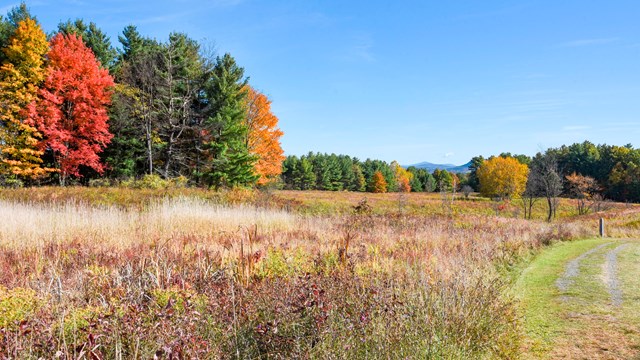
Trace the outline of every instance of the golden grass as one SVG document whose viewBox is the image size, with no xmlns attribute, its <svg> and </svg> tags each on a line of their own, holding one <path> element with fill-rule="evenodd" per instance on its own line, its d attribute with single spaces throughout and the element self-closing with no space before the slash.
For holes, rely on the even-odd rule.
<svg viewBox="0 0 640 360">
<path fill-rule="evenodd" d="M 386 324 L 386 311 L 392 309 L 409 320 L 394 319 L 395 333 L 384 328 L 361 325 L 375 344 L 388 344 L 393 334 L 406 348 L 437 349 L 454 346 L 442 354 L 510 354 L 512 350 L 473 353 L 476 344 L 453 341 L 471 330 L 467 317 L 478 316 L 506 344 L 516 344 L 519 338 L 513 307 L 499 282 L 502 275 L 515 267 L 528 255 L 552 241 L 596 236 L 598 214 L 578 217 L 568 215 L 572 208 L 571 200 L 561 200 L 562 220 L 550 223 L 520 219 L 514 203 L 497 212 L 492 202 L 485 199 L 457 200 L 448 209 L 438 194 L 370 194 L 339 192 L 298 192 L 278 191 L 264 194 L 241 191 L 222 193 L 186 190 L 174 192 L 106 188 L 103 193 L 90 188 L 0 190 L 0 286 L 10 290 L 32 289 L 43 311 L 56 314 L 42 323 L 27 318 L 34 334 L 44 327 L 61 326 L 61 316 L 87 308 L 96 310 L 93 315 L 119 313 L 113 323 L 128 329 L 143 324 L 161 323 L 176 331 L 161 333 L 146 328 L 145 341 L 148 351 L 178 333 L 196 340 L 204 337 L 221 354 L 239 348 L 237 335 L 252 344 L 260 344 L 265 329 L 280 321 L 288 322 L 290 336 L 282 349 L 270 349 L 286 357 L 300 351 L 287 348 L 292 341 L 302 347 L 308 339 L 296 330 L 303 313 L 311 332 L 336 330 L 350 316 L 375 316 L 377 324 Z M 639 208 L 619 204 L 605 214 L 611 234 L 638 235 Z M 174 298 L 196 316 L 204 311 L 198 306 L 206 306 L 210 315 L 202 333 L 189 327 L 195 321 L 185 318 L 174 324 L 171 317 L 158 318 L 157 312 L 171 311 L 169 299 L 157 306 L 152 301 L 160 293 Z M 316 354 L 335 355 L 344 350 L 343 344 L 365 344 L 348 332 L 326 334 Z M 433 310 L 434 321 L 441 321 L 426 346 L 418 337 L 401 336 L 414 328 L 432 328 L 417 314 L 426 306 Z M 6 339 L 0 328 L 0 343 L 16 349 L 23 344 L 68 341 L 53 334 L 21 342 Z M 106 350 L 129 346 L 103 329 Z M 366 196 L 373 212 L 355 214 L 352 208 Z M 328 293 L 322 302 L 307 300 L 295 307 L 301 292 L 315 298 L 322 297 L 321 285 Z M 70 332 L 86 337 L 87 328 Z M 299 313 L 299 305 L 316 312 Z M 447 309 L 458 312 L 453 323 Z M 477 338 L 485 346 L 493 346 L 490 340 Z M 73 349 L 65 348 L 64 354 L 78 355 Z M 283 340 L 274 334 L 273 345 Z M 284 312 L 288 321 L 276 317 Z"/>
<path fill-rule="evenodd" d="M 0 201 L 0 216 L 3 220 L 0 224 L 0 242 L 3 246 L 15 248 L 41 246 L 51 243 L 61 244 L 82 241 L 90 244 L 120 247 L 127 247 L 140 243 L 160 242 L 183 236 L 193 236 L 203 239 L 204 244 L 211 244 L 209 240 L 226 233 L 239 232 L 243 226 L 257 225 L 260 230 L 269 233 L 280 231 L 289 231 L 297 227 L 298 217 L 284 211 L 260 209 L 246 206 L 227 206 L 212 204 L 200 199 L 188 198 L 179 198 L 152 203 L 146 210 L 141 211 L 134 208 L 102 207 L 71 203 L 53 204 L 29 204 Z"/>
</svg>

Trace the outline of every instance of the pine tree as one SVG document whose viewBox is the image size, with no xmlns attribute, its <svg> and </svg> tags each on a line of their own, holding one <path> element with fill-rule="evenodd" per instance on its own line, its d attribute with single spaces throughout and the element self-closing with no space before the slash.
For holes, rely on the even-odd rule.
<svg viewBox="0 0 640 360">
<path fill-rule="evenodd" d="M 76 19 L 74 22 L 68 21 L 64 23 L 59 23 L 58 28 L 59 32 L 66 35 L 73 34 L 81 38 L 86 46 L 91 49 L 97 59 L 104 68 L 111 69 L 115 64 L 117 52 L 111 44 L 110 38 L 98 28 L 96 24 L 91 22 L 87 26 L 82 19 Z"/>
<path fill-rule="evenodd" d="M 196 111 L 199 96 L 204 85 L 204 70 L 199 52 L 200 48 L 197 42 L 182 33 L 171 33 L 167 43 L 162 45 L 160 62 L 156 70 L 155 75 L 158 81 L 157 94 L 154 104 L 157 118 L 157 131 L 162 147 L 161 158 L 164 162 L 160 172 L 166 179 L 177 175 L 189 175 L 193 142 L 197 132 L 194 128 L 197 123 L 195 119 L 199 116 Z M 240 104 L 242 111 L 244 106 Z M 238 160 L 233 158 L 232 162 Z"/>
<path fill-rule="evenodd" d="M 19 23 L 25 20 L 30 19 L 38 23 L 37 19 L 31 15 L 25 3 L 24 2 L 17 6 L 12 8 L 5 17 L 0 16 L 0 49 L 2 49 L 8 46 L 11 37 L 13 37 L 18 27 Z M 0 51 L 0 64 L 3 64 L 7 59 L 4 53 Z"/>
<path fill-rule="evenodd" d="M 45 78 L 44 57 L 48 49 L 48 44 L 46 36 L 38 24 L 31 17 L 19 22 L 14 34 L 9 41 L 9 45 L 3 50 L 5 61 L 0 68 L 0 174 L 10 174 L 23 178 L 32 179 L 40 177 L 51 170 L 42 167 L 41 156 L 43 152 L 37 148 L 38 140 L 42 136 L 28 119 L 29 106 L 36 100 L 38 88 Z"/>
<path fill-rule="evenodd" d="M 124 61 L 128 61 L 132 60 L 135 56 L 142 52 L 151 45 L 154 45 L 154 41 L 153 41 L 142 36 L 138 31 L 136 26 L 132 25 L 127 25 L 121 35 L 117 37 L 122 46 L 122 50 L 119 57 L 121 62 Z"/>
<path fill-rule="evenodd" d="M 247 80 L 244 76 L 244 69 L 238 66 L 231 55 L 226 54 L 216 59 L 216 64 L 213 71 L 211 84 L 207 88 L 208 99 L 211 105 L 208 117 L 205 121 L 206 136 L 205 142 L 210 158 L 210 163 L 205 173 L 205 180 L 209 185 L 214 187 L 227 186 L 231 187 L 236 186 L 254 185 L 258 178 L 254 171 L 254 164 L 256 160 L 256 156 L 250 153 L 246 143 L 247 134 L 245 101 Z"/>
<path fill-rule="evenodd" d="M 362 192 L 366 191 L 366 180 L 361 167 L 357 164 L 354 164 L 353 167 L 354 178 L 351 186 L 351 190 L 354 191 Z"/>
<path fill-rule="evenodd" d="M 310 190 L 314 188 L 316 181 L 316 177 L 312 165 L 306 158 L 302 158 L 299 163 L 298 182 L 300 190 Z"/>
</svg>

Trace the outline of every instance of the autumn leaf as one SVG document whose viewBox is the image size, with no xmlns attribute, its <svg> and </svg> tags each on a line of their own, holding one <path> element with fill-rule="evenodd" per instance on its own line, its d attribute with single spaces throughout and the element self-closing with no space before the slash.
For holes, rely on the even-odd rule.
<svg viewBox="0 0 640 360">
<path fill-rule="evenodd" d="M 378 171 L 376 171 L 373 175 L 371 180 L 372 184 L 371 188 L 373 193 L 386 193 L 387 191 L 387 183 L 382 172 Z"/>
<path fill-rule="evenodd" d="M 19 22 L 14 34 L 11 38 L 8 45 L 3 51 L 7 58 L 0 68 L 0 172 L 12 174 L 19 177 L 31 179 L 37 178 L 52 170 L 43 168 L 41 157 L 44 152 L 37 147 L 41 134 L 30 122 L 28 118 L 28 108 L 36 99 L 38 88 L 45 77 L 44 58 L 48 48 L 46 36 L 39 25 L 32 19 L 28 18 Z"/>
<path fill-rule="evenodd" d="M 278 127 L 278 118 L 272 113 L 270 108 L 271 102 L 265 95 L 258 92 L 249 86 L 247 86 L 247 117 L 246 117 L 248 132 L 247 146 L 251 154 L 258 156 L 258 159 L 255 164 L 255 173 L 260 176 L 257 182 L 259 185 L 263 185 L 273 180 L 282 173 L 282 163 L 285 158 L 279 140 L 283 133 Z"/>
<path fill-rule="evenodd" d="M 80 166 L 86 166 L 101 174 L 105 168 L 100 161 L 99 154 L 111 140 L 112 136 L 108 130 L 108 122 L 107 107 L 110 103 L 110 97 L 114 82 L 107 70 L 101 68 L 92 51 L 86 47 L 81 39 L 73 34 L 67 35 L 57 34 L 51 41 L 51 48 L 48 55 L 49 60 L 46 78 L 37 103 L 32 112 L 33 122 L 44 137 L 39 145 L 41 150 L 47 149 L 52 151 L 57 166 L 60 172 L 61 185 L 67 176 L 80 176 Z"/>
<path fill-rule="evenodd" d="M 528 166 L 519 162 L 518 160 L 512 157 L 503 157 L 501 156 L 488 159 L 477 169 L 477 175 L 480 182 L 480 187 L 481 193 L 485 196 L 494 196 L 502 198 L 507 198 L 518 197 L 525 189 L 529 171 Z"/>
</svg>

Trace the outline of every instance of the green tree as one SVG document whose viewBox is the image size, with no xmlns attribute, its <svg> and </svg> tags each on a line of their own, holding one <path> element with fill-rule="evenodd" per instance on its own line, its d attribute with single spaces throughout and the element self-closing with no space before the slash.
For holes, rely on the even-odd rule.
<svg viewBox="0 0 640 360">
<path fill-rule="evenodd" d="M 123 179 L 135 177 L 145 173 L 145 140 L 143 124 L 144 120 L 140 111 L 140 105 L 141 97 L 139 89 L 123 84 L 117 84 L 114 88 L 114 93 L 112 97 L 112 104 L 109 110 L 109 129 L 113 136 L 111 142 L 101 155 L 103 161 L 107 166 L 106 174 L 111 178 Z"/>
<path fill-rule="evenodd" d="M 515 159 L 522 164 L 524 164 L 528 166 L 531 162 L 531 157 L 521 154 L 512 154 L 509 152 L 504 152 L 499 155 L 499 157 L 506 158 L 513 158 Z"/>
<path fill-rule="evenodd" d="M 477 175 L 477 171 L 484 162 L 485 160 L 483 156 L 476 156 L 471 159 L 469 167 L 469 172 L 467 184 L 473 188 L 474 190 L 478 190 L 480 188 L 480 184 Z"/>
<path fill-rule="evenodd" d="M 129 25 L 124 28 L 122 35 L 118 35 L 118 39 L 123 49 L 119 51 L 119 61 L 130 61 L 142 52 L 154 45 L 155 41 L 142 36 L 134 25 Z"/>
<path fill-rule="evenodd" d="M 150 39 L 143 39 L 134 27 L 127 27 L 128 32 L 119 38 L 123 45 L 126 57 L 121 56 L 115 68 L 116 81 L 126 88 L 126 97 L 124 92 L 115 92 L 114 105 L 116 111 L 111 112 L 113 125 L 126 127 L 130 125 L 135 128 L 123 129 L 115 134 L 113 147 L 119 144 L 133 143 L 141 139 L 144 143 L 144 164 L 143 168 L 147 174 L 154 174 L 161 142 L 158 132 L 160 120 L 158 106 L 161 102 L 160 95 L 161 81 L 157 73 L 162 67 L 163 60 L 162 45 Z M 113 148 L 107 151 L 110 155 L 123 154 L 120 150 Z M 126 163 L 131 161 L 125 158 L 111 160 L 120 163 Z M 127 45 L 134 41 L 130 37 L 137 39 L 135 43 L 140 46 L 132 47 Z M 121 117 L 112 117 L 117 114 Z"/>
<path fill-rule="evenodd" d="M 169 37 L 169 41 L 161 46 L 159 66 L 156 68 L 155 75 L 158 81 L 156 98 L 154 103 L 157 120 L 157 132 L 161 147 L 160 159 L 163 163 L 160 172 L 165 178 L 181 175 L 190 175 L 196 154 L 193 153 L 194 139 L 199 133 L 198 124 L 195 120 L 201 115 L 198 110 L 200 98 L 207 76 L 206 67 L 200 55 L 200 45 L 183 33 L 172 33 Z M 246 108 L 243 101 L 246 95 L 246 89 L 231 89 L 226 84 L 222 86 L 214 85 L 215 89 L 225 88 L 227 100 L 214 114 L 213 123 L 208 123 L 221 133 L 228 132 L 215 141 L 227 142 L 233 148 L 226 159 L 218 157 L 219 164 L 228 164 L 228 186 L 247 185 L 242 178 L 247 169 L 242 169 L 242 165 L 246 160 L 238 156 L 238 149 L 242 149 L 248 158 L 256 158 L 249 154 L 246 139 L 248 128 L 246 124 Z M 225 98 L 214 92 L 215 102 L 224 102 Z M 225 145 L 220 144 L 218 155 L 225 152 Z M 237 113 L 239 108 L 243 110 L 242 114 Z M 219 74 L 224 74 L 224 70 L 220 70 Z M 232 135 L 229 131 L 237 131 Z M 225 83 L 229 78 L 222 79 Z M 243 123 L 236 124 L 237 120 Z M 230 92 L 235 91 L 235 95 Z"/>
<path fill-rule="evenodd" d="M 354 176 L 353 181 L 350 188 L 351 191 L 363 192 L 366 191 L 366 180 L 364 174 L 360 165 L 358 164 L 354 164 L 352 165 Z"/>
<path fill-rule="evenodd" d="M 454 181 L 452 174 L 445 170 L 435 169 L 432 175 L 435 181 L 436 187 L 435 191 L 442 192 L 448 192 L 453 189 Z"/>
<path fill-rule="evenodd" d="M 294 173 L 295 179 L 296 177 L 297 188 L 301 190 L 309 190 L 313 189 L 316 181 L 315 174 L 312 166 L 310 162 L 306 158 L 302 158 L 299 163 L 296 172 Z"/>
<path fill-rule="evenodd" d="M 258 178 L 253 170 L 256 157 L 251 155 L 246 145 L 247 128 L 245 124 L 246 111 L 244 101 L 246 94 L 244 88 L 247 84 L 247 80 L 244 76 L 244 69 L 238 66 L 234 58 L 230 54 L 226 54 L 221 57 L 217 57 L 210 84 L 206 87 L 207 98 L 210 103 L 209 116 L 204 120 L 205 129 L 208 133 L 205 139 L 205 146 L 210 156 L 210 164 L 205 173 L 205 181 L 212 187 L 254 185 Z"/>
<path fill-rule="evenodd" d="M 109 37 L 99 29 L 95 23 L 91 21 L 87 26 L 82 19 L 77 19 L 74 21 L 68 20 L 63 23 L 59 23 L 58 30 L 65 35 L 74 34 L 81 37 L 85 45 L 92 50 L 97 59 L 103 68 L 112 69 L 116 62 L 118 53 L 112 45 Z"/>
<path fill-rule="evenodd" d="M 14 35 L 19 23 L 25 20 L 30 19 L 38 23 L 36 17 L 31 15 L 29 10 L 23 1 L 19 6 L 13 7 L 3 18 L 0 14 L 0 49 L 7 47 L 9 44 L 10 38 Z M 0 51 L 0 64 L 4 63 L 7 59 L 4 53 Z"/>
<path fill-rule="evenodd" d="M 363 172 L 368 184 L 371 184 L 372 179 L 374 174 L 379 171 L 383 176 L 387 185 L 387 192 L 393 192 L 397 191 L 397 185 L 395 181 L 395 175 L 389 164 L 383 161 L 379 160 L 374 160 L 368 159 L 362 164 Z"/>
</svg>

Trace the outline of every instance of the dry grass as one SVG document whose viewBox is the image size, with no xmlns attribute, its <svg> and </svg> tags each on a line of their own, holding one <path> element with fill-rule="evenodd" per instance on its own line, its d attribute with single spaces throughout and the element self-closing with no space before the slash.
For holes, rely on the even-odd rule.
<svg viewBox="0 0 640 360">
<path fill-rule="evenodd" d="M 261 209 L 239 205 L 234 207 L 212 204 L 204 200 L 192 198 L 179 198 L 151 203 L 143 212 L 133 208 L 123 208 L 114 206 L 98 207 L 82 204 L 69 203 L 53 204 L 29 204 L 0 201 L 0 216 L 4 220 L 0 224 L 0 244 L 14 248 L 41 247 L 51 243 L 62 244 L 80 241 L 92 244 L 124 248 L 143 243 L 163 242 L 189 236 L 198 237 L 203 245 L 219 245 L 218 241 L 209 241 L 224 234 L 238 232 L 243 226 L 256 225 L 262 231 L 268 233 L 292 231 L 296 226 L 297 217 L 283 211 Z"/>
<path fill-rule="evenodd" d="M 0 191 L 0 262 L 0 317 L 14 319 L 0 330 L 0 345 L 9 356 L 50 354 L 54 348 L 67 357 L 89 356 L 88 348 L 105 358 L 194 357 L 213 357 L 402 358 L 416 356 L 430 358 L 511 358 L 517 355 L 520 333 L 514 305 L 504 291 L 503 271 L 516 266 L 523 257 L 555 239 L 568 239 L 596 235 L 590 217 L 550 224 L 496 215 L 489 201 L 457 201 L 460 210 L 450 213 L 434 211 L 443 204 L 431 195 L 410 194 L 399 208 L 396 194 L 367 196 L 373 211 L 354 214 L 352 210 L 364 194 L 326 193 L 175 193 L 140 191 L 139 199 L 131 189 L 108 189 L 103 198 L 93 189 L 43 189 Z M 637 214 L 636 208 L 616 210 L 624 221 L 610 220 L 621 233 Z M 343 209 L 332 216 L 331 209 Z"/>
</svg>

